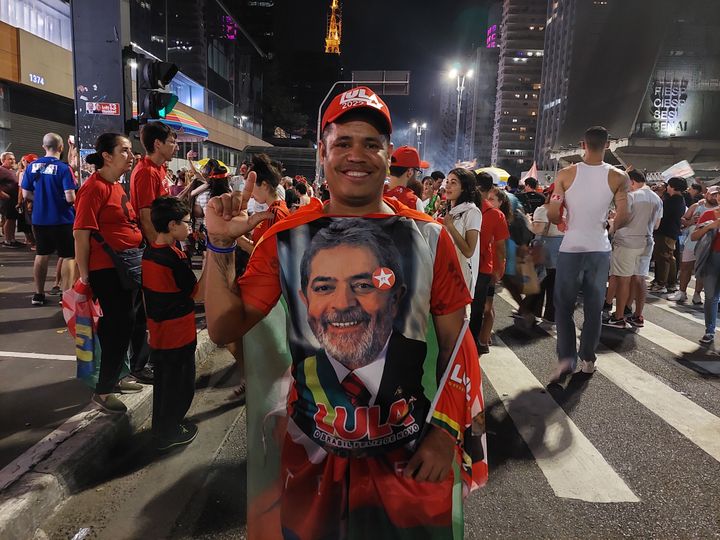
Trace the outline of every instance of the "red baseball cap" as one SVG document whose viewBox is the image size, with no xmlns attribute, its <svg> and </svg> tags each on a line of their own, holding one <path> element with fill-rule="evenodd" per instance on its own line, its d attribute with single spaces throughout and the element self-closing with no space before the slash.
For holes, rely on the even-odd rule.
<svg viewBox="0 0 720 540">
<path fill-rule="evenodd" d="M 364 109 L 372 112 L 377 115 L 387 129 L 387 134 L 392 133 L 392 124 L 390 114 L 388 107 L 382 99 L 372 90 L 365 86 L 359 86 L 335 96 L 327 108 L 322 118 L 321 127 L 321 133 L 329 123 L 333 123 L 345 114 L 351 111 Z"/>
<path fill-rule="evenodd" d="M 390 166 L 420 169 L 426 169 L 430 167 L 429 163 L 425 161 L 421 161 L 419 154 L 416 148 L 409 146 L 401 146 L 392 154 Z"/>
</svg>

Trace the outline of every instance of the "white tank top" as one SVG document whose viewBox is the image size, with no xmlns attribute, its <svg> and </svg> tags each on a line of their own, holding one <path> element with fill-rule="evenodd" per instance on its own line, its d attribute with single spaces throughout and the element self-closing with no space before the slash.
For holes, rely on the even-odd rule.
<svg viewBox="0 0 720 540">
<path fill-rule="evenodd" d="M 609 172 L 613 167 L 609 164 L 589 165 L 582 162 L 577 164 L 575 180 L 565 194 L 565 204 L 568 214 L 568 227 L 560 248 L 560 252 L 609 252 L 611 248 L 606 227 L 608 213 L 613 197 L 608 181 Z"/>
</svg>

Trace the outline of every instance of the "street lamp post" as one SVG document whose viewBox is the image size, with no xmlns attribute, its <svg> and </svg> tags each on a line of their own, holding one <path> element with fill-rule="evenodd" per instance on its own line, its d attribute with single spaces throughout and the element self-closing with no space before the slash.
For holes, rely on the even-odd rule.
<svg viewBox="0 0 720 540">
<path fill-rule="evenodd" d="M 457 93 L 456 127 L 454 151 L 455 149 L 455 160 L 456 162 L 460 161 L 459 143 L 460 123 L 460 119 L 463 96 L 465 88 L 465 82 L 466 78 L 472 78 L 474 71 L 471 69 L 465 71 L 457 67 L 453 67 L 448 74 L 450 79 L 456 79 L 457 85 L 456 89 Z"/>
<path fill-rule="evenodd" d="M 426 133 L 427 129 L 427 123 L 425 122 L 419 123 L 414 121 L 411 126 L 411 127 L 415 129 L 416 138 L 417 144 L 417 148 L 421 159 L 424 159 L 424 148 L 425 144 L 423 144 L 422 139 L 423 132 L 425 135 L 425 140 L 427 137 Z"/>
</svg>

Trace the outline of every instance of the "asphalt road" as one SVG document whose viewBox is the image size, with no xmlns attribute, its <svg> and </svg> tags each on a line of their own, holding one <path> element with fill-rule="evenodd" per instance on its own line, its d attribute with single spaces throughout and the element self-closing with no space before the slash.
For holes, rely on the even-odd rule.
<svg viewBox="0 0 720 540">
<path fill-rule="evenodd" d="M 74 344 L 63 319 L 58 296 L 47 296 L 48 302 L 45 306 L 31 306 L 31 298 L 34 291 L 32 268 L 35 253 L 27 249 L 10 249 L 0 247 L 0 412 L 0 469 L 88 405 L 92 393 L 83 383 L 75 378 Z M 50 259 L 46 292 L 53 286 L 56 259 L 53 255 Z"/>
<path fill-rule="evenodd" d="M 471 494 L 465 505 L 465 538 L 720 538 L 720 369 L 717 355 L 694 345 L 703 332 L 698 308 L 679 308 L 655 297 L 646 311 L 647 328 L 631 333 L 606 328 L 597 371 L 592 377 L 576 374 L 562 386 L 545 387 L 555 362 L 553 329 L 545 327 L 525 333 L 513 326 L 508 302 L 497 296 L 496 343 L 483 359 L 491 479 L 486 487 Z M 191 413 L 200 424 L 200 437 L 182 452 L 159 460 L 149 453 L 147 433 L 139 433 L 127 446 L 120 449 L 106 476 L 70 499 L 42 531 L 51 539 L 90 538 L 245 538 L 245 409 L 228 399 L 233 362 L 222 349 L 205 365 L 207 385 L 199 390 Z"/>
<path fill-rule="evenodd" d="M 33 263 L 35 252 L 26 249 L 0 249 L 0 470 L 89 404 L 92 391 L 76 377 L 74 340 L 68 333 L 59 302 L 60 296 L 47 296 L 47 304 L 43 306 L 31 306 L 31 300 L 34 290 L 33 277 Z M 50 256 L 46 293 L 54 283 L 56 257 Z M 205 326 L 202 306 L 198 306 L 196 320 L 199 329 Z M 200 262 L 197 257 L 194 262 L 197 269 Z"/>
</svg>

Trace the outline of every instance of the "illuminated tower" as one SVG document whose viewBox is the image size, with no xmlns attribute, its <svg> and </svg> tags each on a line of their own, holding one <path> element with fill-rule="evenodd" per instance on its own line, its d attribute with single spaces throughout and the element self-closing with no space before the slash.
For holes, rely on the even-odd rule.
<svg viewBox="0 0 720 540">
<path fill-rule="evenodd" d="M 325 42 L 325 53 L 332 54 L 340 54 L 340 47 L 342 32 L 342 18 L 341 9 L 339 4 L 339 0 L 332 0 L 331 12 L 328 18 L 328 23 L 327 34 Z"/>
</svg>

